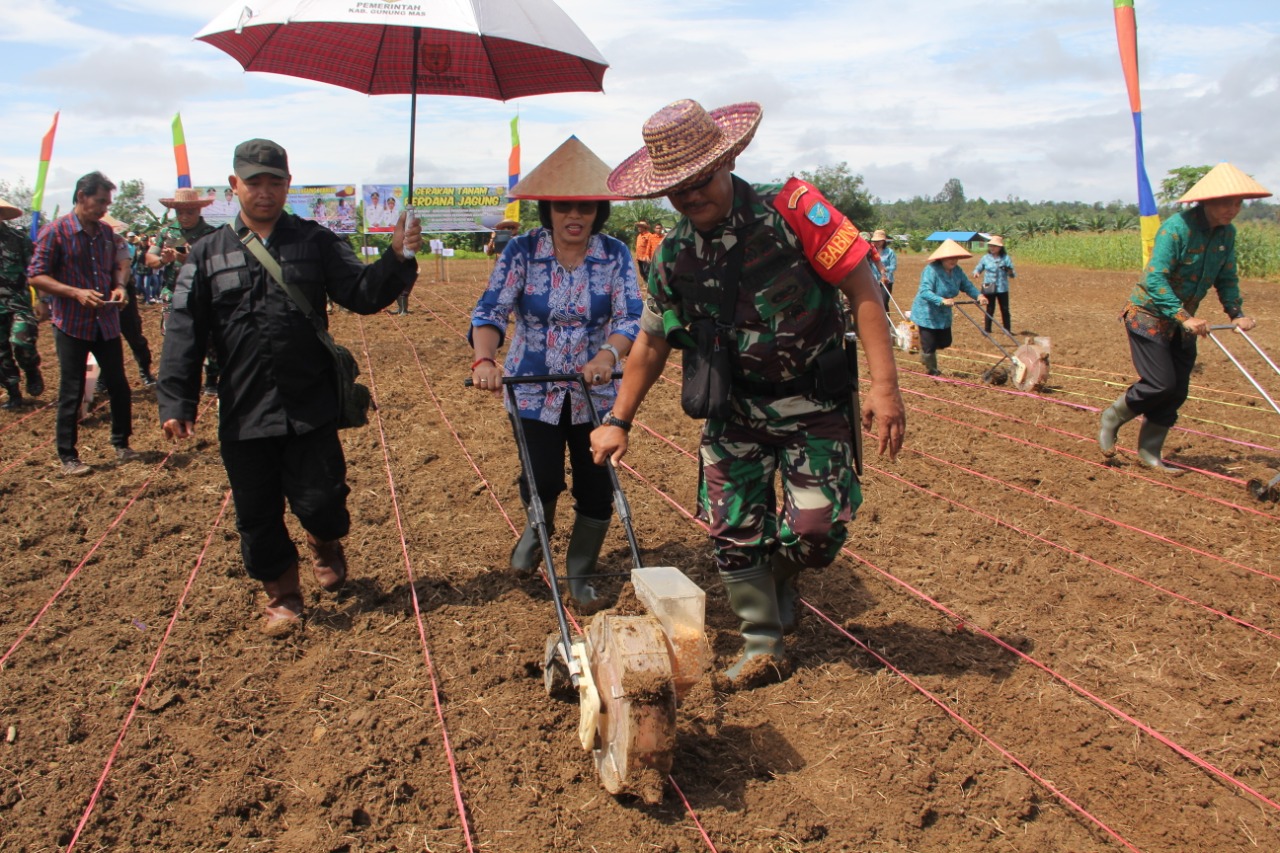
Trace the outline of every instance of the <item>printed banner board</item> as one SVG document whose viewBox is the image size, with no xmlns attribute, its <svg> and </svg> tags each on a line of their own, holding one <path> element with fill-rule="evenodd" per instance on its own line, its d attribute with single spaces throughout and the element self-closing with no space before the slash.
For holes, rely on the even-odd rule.
<svg viewBox="0 0 1280 853">
<path fill-rule="evenodd" d="M 414 187 L 414 206 L 425 233 L 489 232 L 503 219 L 506 202 L 506 188 L 498 184 L 486 185 L 427 185 Z M 407 184 L 366 184 L 361 187 L 367 233 L 389 233 L 393 231 L 397 219 L 404 206 Z"/>
</svg>

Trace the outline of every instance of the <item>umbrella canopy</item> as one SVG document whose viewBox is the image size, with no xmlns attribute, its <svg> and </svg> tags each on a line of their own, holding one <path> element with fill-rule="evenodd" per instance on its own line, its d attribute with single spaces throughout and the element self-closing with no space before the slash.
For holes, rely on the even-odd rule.
<svg viewBox="0 0 1280 853">
<path fill-rule="evenodd" d="M 602 90 L 607 61 L 573 22 L 552 0 L 416 0 L 409 4 L 389 0 L 252 0 L 234 3 L 194 36 L 230 54 L 248 71 L 275 73 L 315 80 L 370 94 L 426 94 L 467 96 L 503 100 L 537 94 Z"/>
</svg>

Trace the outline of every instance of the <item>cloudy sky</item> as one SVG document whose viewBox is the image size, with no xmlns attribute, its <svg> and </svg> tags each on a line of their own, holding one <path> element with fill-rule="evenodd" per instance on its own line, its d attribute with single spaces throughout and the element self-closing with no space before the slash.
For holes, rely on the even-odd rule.
<svg viewBox="0 0 1280 853">
<path fill-rule="evenodd" d="M 689 96 L 710 107 L 746 99 L 763 103 L 765 122 L 739 163 L 738 174 L 759 182 L 845 161 L 885 201 L 937 193 L 949 178 L 960 178 L 969 197 L 1096 201 L 1135 200 L 1132 127 L 1109 0 L 903 0 L 887 4 L 839 0 L 643 0 L 558 0 L 609 61 L 604 93 L 539 96 L 508 102 L 446 97 L 420 98 L 416 182 L 505 183 L 510 118 L 519 110 L 526 172 L 572 133 L 613 165 L 640 146 L 643 119 L 670 101 Z M 244 72 L 228 55 L 191 37 L 229 4 L 220 0 L 0 0 L 0 117 L 0 178 L 34 184 L 41 138 L 57 108 L 61 114 L 45 205 L 67 208 L 76 176 L 100 168 L 115 180 L 144 179 L 152 202 L 176 185 L 169 122 L 181 111 L 195 184 L 225 182 L 235 143 L 256 136 L 273 138 L 288 148 L 295 183 L 403 182 L 407 174 L 408 97 L 369 96 L 306 81 Z M 1169 168 L 1228 160 L 1280 191 L 1280 4 L 1272 0 L 1137 0 L 1147 170 L 1156 189 Z"/>
</svg>

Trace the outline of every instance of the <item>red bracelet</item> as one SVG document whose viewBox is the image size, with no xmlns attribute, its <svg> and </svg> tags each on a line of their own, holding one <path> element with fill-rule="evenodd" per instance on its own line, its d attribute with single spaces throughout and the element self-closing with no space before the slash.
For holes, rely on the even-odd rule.
<svg viewBox="0 0 1280 853">
<path fill-rule="evenodd" d="M 479 365 L 486 362 L 490 363 L 496 367 L 496 363 L 495 359 L 488 357 L 482 357 L 475 360 L 471 365 L 471 370 L 474 370 Z"/>
</svg>

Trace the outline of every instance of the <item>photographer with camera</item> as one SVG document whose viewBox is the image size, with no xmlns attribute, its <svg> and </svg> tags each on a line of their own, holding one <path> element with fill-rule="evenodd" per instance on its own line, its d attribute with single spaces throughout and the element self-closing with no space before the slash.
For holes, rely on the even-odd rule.
<svg viewBox="0 0 1280 853">
<path fill-rule="evenodd" d="M 159 233 L 159 239 L 147 250 L 146 263 L 150 269 L 163 271 L 163 278 L 160 296 L 162 304 L 161 334 L 165 335 L 172 308 L 171 303 L 178 272 L 186 258 L 189 247 L 200 239 L 216 230 L 216 226 L 209 224 L 201 214 L 202 209 L 214 202 L 214 198 L 202 197 L 195 188 L 179 187 L 171 198 L 161 198 L 160 203 L 174 211 L 176 222 L 167 224 Z M 206 356 L 204 390 L 205 395 L 216 395 L 219 372 L 216 356 L 211 346 Z"/>
</svg>

